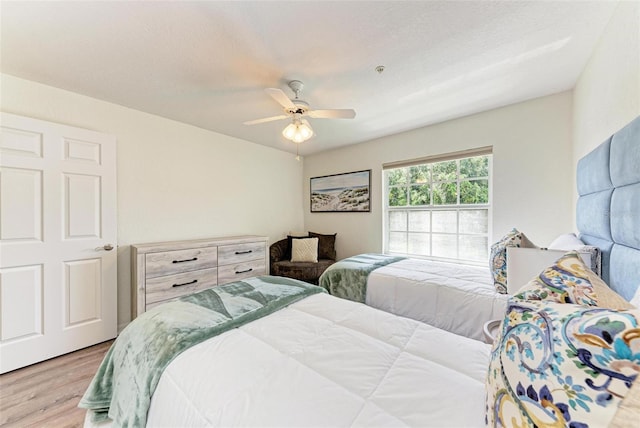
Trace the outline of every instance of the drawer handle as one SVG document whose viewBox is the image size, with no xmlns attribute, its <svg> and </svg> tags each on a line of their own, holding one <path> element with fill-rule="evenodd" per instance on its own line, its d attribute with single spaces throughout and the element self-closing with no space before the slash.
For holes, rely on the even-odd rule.
<svg viewBox="0 0 640 428">
<path fill-rule="evenodd" d="M 254 269 L 251 268 L 250 269 L 242 271 L 237 271 L 234 273 L 239 274 L 250 272 Z"/>
<path fill-rule="evenodd" d="M 180 263 L 193 261 L 197 261 L 198 259 L 197 257 L 193 257 L 195 258 L 180 260 L 173 260 L 172 263 L 177 264 L 175 263 Z"/>
<path fill-rule="evenodd" d="M 247 250 L 249 251 L 236 251 L 235 253 L 236 255 L 247 254 L 252 253 L 252 250 Z"/>
<path fill-rule="evenodd" d="M 194 280 L 192 280 L 192 281 L 180 284 L 173 284 L 172 287 L 178 287 L 193 284 L 197 283 L 199 281 L 196 279 Z"/>
</svg>

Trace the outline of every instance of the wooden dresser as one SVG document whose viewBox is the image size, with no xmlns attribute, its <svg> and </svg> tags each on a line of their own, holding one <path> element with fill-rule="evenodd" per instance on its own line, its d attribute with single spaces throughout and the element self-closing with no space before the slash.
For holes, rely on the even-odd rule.
<svg viewBox="0 0 640 428">
<path fill-rule="evenodd" d="M 267 237 L 257 236 L 235 236 L 216 238 L 143 244 L 132 245 L 132 319 L 156 305 L 215 286 L 254 276 L 267 274 Z"/>
</svg>

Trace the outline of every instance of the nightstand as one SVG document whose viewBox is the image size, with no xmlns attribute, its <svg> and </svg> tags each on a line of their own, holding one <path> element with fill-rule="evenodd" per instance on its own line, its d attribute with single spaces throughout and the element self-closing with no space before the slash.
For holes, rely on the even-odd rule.
<svg viewBox="0 0 640 428">
<path fill-rule="evenodd" d="M 484 336 L 486 344 L 492 344 L 497 336 L 502 321 L 500 318 L 495 320 L 490 320 L 485 323 L 483 327 Z"/>
</svg>

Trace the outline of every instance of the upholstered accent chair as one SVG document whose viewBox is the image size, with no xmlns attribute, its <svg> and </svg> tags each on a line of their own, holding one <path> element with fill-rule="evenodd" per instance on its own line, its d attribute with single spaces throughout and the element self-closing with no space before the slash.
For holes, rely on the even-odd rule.
<svg viewBox="0 0 640 428">
<path fill-rule="evenodd" d="M 317 285 L 319 278 L 326 269 L 336 261 L 335 242 L 336 235 L 326 235 L 309 232 L 309 236 L 299 237 L 289 236 L 286 238 L 276 242 L 270 246 L 270 274 L 276 276 L 282 276 L 297 279 Z M 311 237 L 318 237 L 318 262 L 291 262 L 292 239 L 308 238 Z"/>
</svg>

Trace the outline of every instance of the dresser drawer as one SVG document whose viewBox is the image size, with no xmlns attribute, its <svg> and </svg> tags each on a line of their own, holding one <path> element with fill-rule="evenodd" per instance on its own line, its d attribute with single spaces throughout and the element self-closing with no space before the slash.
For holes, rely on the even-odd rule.
<svg viewBox="0 0 640 428">
<path fill-rule="evenodd" d="M 217 265 L 217 247 L 204 247 L 199 248 L 171 251 L 152 253 L 148 253 L 145 260 L 146 278 L 152 278 L 184 272 L 216 267 Z"/>
<path fill-rule="evenodd" d="M 199 270 L 194 272 L 188 272 L 160 277 L 151 278 L 146 281 L 146 305 L 171 299 L 186 295 L 215 286 L 218 282 L 217 268 Z"/>
<path fill-rule="evenodd" d="M 223 245 L 218 247 L 218 251 L 219 265 L 233 264 L 260 259 L 265 260 L 266 246 L 264 242 L 251 242 L 247 243 L 228 245 Z"/>
<path fill-rule="evenodd" d="M 219 266 L 218 271 L 218 284 L 222 285 L 223 284 L 246 278 L 265 274 L 265 263 L 264 259 L 249 261 L 223 266 Z"/>
</svg>

